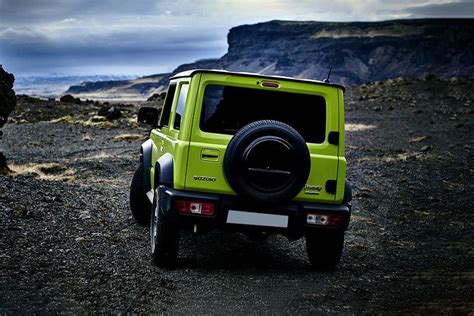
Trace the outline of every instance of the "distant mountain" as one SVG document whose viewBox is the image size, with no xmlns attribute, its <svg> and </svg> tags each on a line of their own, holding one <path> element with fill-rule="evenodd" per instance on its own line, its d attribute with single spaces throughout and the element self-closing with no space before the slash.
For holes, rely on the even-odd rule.
<svg viewBox="0 0 474 316">
<path fill-rule="evenodd" d="M 324 79 L 332 66 L 331 81 L 346 85 L 350 85 L 399 77 L 424 77 L 429 74 L 444 78 L 451 77 L 474 77 L 474 19 L 418 19 L 416 20 L 398 20 L 378 22 L 305 22 L 275 21 L 235 27 L 230 30 L 228 36 L 229 51 L 219 59 L 208 59 L 182 65 L 175 69 L 172 74 L 182 71 L 197 68 L 211 68 L 272 74 L 311 79 Z M 150 93 L 160 91 L 166 87 L 169 75 L 163 74 L 152 77 L 147 83 L 151 89 L 138 89 L 142 93 Z M 79 93 L 93 93 L 97 91 L 94 84 L 89 84 Z M 126 82 L 124 89 L 128 92 L 130 85 L 141 82 L 142 78 Z M 119 94 L 122 90 L 120 84 L 110 83 L 110 88 Z M 71 87 L 69 92 L 80 91 L 75 87 Z M 102 91 L 107 88 L 102 86 Z"/>
<path fill-rule="evenodd" d="M 33 96 L 57 96 L 62 94 L 72 85 L 87 81 L 95 82 L 107 80 L 112 81 L 128 79 L 131 79 L 131 76 L 94 75 L 92 76 L 72 76 L 52 74 L 51 75 L 29 76 L 24 76 L 20 75 L 16 76 L 14 88 L 17 94 L 25 94 Z"/>
<path fill-rule="evenodd" d="M 72 94 L 81 98 L 102 99 L 108 99 L 143 100 L 156 93 L 160 93 L 165 88 L 160 82 L 168 79 L 169 74 L 156 74 L 158 75 L 153 75 L 130 80 L 111 81 L 89 82 L 84 82 L 78 85 L 71 86 L 66 92 L 68 94 Z"/>
</svg>

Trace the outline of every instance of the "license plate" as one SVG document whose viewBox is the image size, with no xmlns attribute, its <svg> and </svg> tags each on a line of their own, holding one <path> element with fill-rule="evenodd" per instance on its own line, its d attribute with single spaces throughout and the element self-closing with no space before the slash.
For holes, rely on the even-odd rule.
<svg viewBox="0 0 474 316">
<path fill-rule="evenodd" d="M 267 214 L 251 212 L 246 212 L 234 210 L 229 210 L 227 219 L 227 223 L 232 224 L 236 224 L 251 225 L 260 226 L 277 227 L 288 228 L 288 216 L 284 215 Z"/>
</svg>

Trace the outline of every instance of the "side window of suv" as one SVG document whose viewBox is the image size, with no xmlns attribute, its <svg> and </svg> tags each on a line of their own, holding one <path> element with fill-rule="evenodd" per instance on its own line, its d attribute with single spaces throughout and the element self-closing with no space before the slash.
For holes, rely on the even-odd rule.
<svg viewBox="0 0 474 316">
<path fill-rule="evenodd" d="M 174 124 L 174 129 L 179 130 L 181 125 L 182 119 L 183 114 L 189 87 L 189 83 L 186 83 L 181 85 L 179 94 L 179 98 L 178 98 L 176 110 Z"/>
<path fill-rule="evenodd" d="M 176 89 L 176 84 L 171 84 L 168 89 L 164 106 L 162 112 L 160 120 L 160 125 L 163 126 L 168 126 L 169 124 L 170 115 L 174 97 Z"/>
</svg>

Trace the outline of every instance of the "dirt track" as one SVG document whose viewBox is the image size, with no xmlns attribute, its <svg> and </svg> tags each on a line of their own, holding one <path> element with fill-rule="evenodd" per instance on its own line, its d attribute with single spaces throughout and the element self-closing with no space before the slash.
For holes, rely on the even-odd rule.
<svg viewBox="0 0 474 316">
<path fill-rule="evenodd" d="M 342 261 L 335 273 L 313 271 L 307 261 L 303 241 L 289 242 L 281 236 L 272 236 L 265 242 L 255 242 L 242 235 L 216 232 L 198 237 L 186 235 L 182 238 L 178 267 L 172 270 L 158 269 L 151 264 L 148 242 L 148 229 L 134 223 L 128 208 L 128 184 L 136 164 L 139 140 L 114 141 L 116 135 L 135 133 L 145 135 L 146 131 L 120 124 L 118 128 L 101 129 L 66 123 L 37 122 L 6 125 L 1 146 L 17 176 L 0 176 L 1 237 L 0 242 L 0 313 L 91 312 L 254 313 L 371 313 L 375 312 L 474 313 L 474 216 L 472 211 L 474 160 L 473 81 L 453 81 L 448 82 L 403 80 L 350 89 L 346 105 L 348 177 L 354 186 L 353 219 L 346 236 L 346 246 Z"/>
</svg>

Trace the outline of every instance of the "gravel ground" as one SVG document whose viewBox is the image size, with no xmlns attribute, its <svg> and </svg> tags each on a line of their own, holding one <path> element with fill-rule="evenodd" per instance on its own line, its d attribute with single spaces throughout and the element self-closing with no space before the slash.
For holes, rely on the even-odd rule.
<svg viewBox="0 0 474 316">
<path fill-rule="evenodd" d="M 265 313 L 373 313 L 390 312 L 438 314 L 453 313 L 474 314 L 474 221 L 472 209 L 474 161 L 473 118 L 474 82 L 470 80 L 424 81 L 405 79 L 354 87 L 348 91 L 346 103 L 348 178 L 354 184 L 353 218 L 346 236 L 345 252 L 337 270 L 333 272 L 312 271 L 305 253 L 304 241 L 289 242 L 282 236 L 271 236 L 264 242 L 257 242 L 239 234 L 216 232 L 198 236 L 183 235 L 177 268 L 161 269 L 152 265 L 149 253 L 148 228 L 137 225 L 131 217 L 128 206 L 128 185 L 137 163 L 140 138 L 134 134 L 145 135 L 147 131 L 125 124 L 117 124 L 117 128 L 100 129 L 71 123 L 51 123 L 51 115 L 41 121 L 16 113 L 16 123 L 5 126 L 1 146 L 15 174 L 11 176 L 0 176 L 1 237 L 0 242 L 0 313 L 87 313 L 91 312 L 260 314 Z M 24 102 L 20 109 L 31 107 L 31 113 L 42 104 Z M 116 141 L 115 136 L 133 134 L 129 141 Z"/>
</svg>

